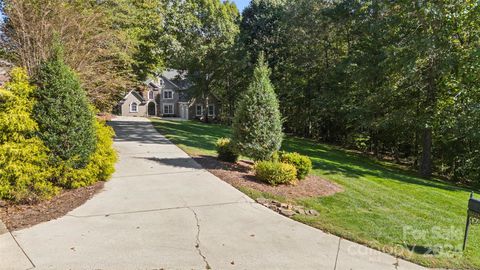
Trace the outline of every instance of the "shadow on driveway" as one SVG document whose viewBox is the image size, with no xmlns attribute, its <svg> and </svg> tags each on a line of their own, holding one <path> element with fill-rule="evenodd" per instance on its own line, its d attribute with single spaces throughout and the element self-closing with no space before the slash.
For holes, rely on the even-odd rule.
<svg viewBox="0 0 480 270">
<path fill-rule="evenodd" d="M 172 144 L 168 140 L 157 132 L 150 122 L 132 121 L 109 121 L 108 124 L 110 126 L 115 130 L 116 135 L 114 139 L 115 142 L 134 142 L 144 144 Z"/>
</svg>

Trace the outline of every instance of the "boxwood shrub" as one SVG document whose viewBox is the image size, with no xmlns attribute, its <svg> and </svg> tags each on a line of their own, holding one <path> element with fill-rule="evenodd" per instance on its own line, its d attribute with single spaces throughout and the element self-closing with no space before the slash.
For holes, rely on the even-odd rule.
<svg viewBox="0 0 480 270">
<path fill-rule="evenodd" d="M 294 165 L 297 171 L 297 175 L 296 177 L 300 180 L 304 179 L 311 171 L 312 169 L 312 163 L 311 159 L 307 156 L 305 156 L 295 152 L 288 153 L 284 152 L 280 152 L 279 155 L 279 161 L 293 165 Z"/>
<path fill-rule="evenodd" d="M 238 160 L 239 155 L 236 152 L 233 144 L 229 138 L 219 138 L 216 143 L 216 147 L 218 155 L 218 159 L 224 161 L 234 163 Z"/>
<path fill-rule="evenodd" d="M 296 176 L 297 172 L 296 167 L 290 164 L 272 161 L 261 161 L 256 163 L 254 168 L 255 172 L 255 176 L 260 180 L 267 183 L 272 185 L 287 184 L 294 184 L 297 180 Z"/>
</svg>

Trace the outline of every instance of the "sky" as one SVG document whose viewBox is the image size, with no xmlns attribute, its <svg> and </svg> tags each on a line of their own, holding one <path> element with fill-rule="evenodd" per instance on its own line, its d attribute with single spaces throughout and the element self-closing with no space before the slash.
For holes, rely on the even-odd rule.
<svg viewBox="0 0 480 270">
<path fill-rule="evenodd" d="M 240 12 L 242 12 L 245 7 L 249 5 L 250 0 L 233 0 L 237 6 Z"/>
</svg>

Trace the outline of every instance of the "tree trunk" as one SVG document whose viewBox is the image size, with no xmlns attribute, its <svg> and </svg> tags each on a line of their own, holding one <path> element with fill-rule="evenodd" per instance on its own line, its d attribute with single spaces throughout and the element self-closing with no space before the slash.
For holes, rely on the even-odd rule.
<svg viewBox="0 0 480 270">
<path fill-rule="evenodd" d="M 208 113 L 209 108 L 208 110 L 209 103 L 208 100 L 208 96 L 206 97 L 204 97 L 204 122 L 207 123 L 209 122 Z"/>
<path fill-rule="evenodd" d="M 429 126 L 423 130 L 422 143 L 423 147 L 422 148 L 422 156 L 421 160 L 420 173 L 422 177 L 426 178 L 430 178 L 432 174 L 432 153 L 431 155 L 432 149 L 432 130 Z"/>
<path fill-rule="evenodd" d="M 435 60 L 432 56 L 430 59 L 430 67 L 428 70 L 426 100 L 425 105 L 427 117 L 429 120 L 426 121 L 425 126 L 423 130 L 422 141 L 422 154 L 420 168 L 420 173 L 422 177 L 426 178 L 430 178 L 432 174 L 433 167 L 432 156 L 432 118 L 434 117 L 436 104 L 436 84 L 434 72 L 435 64 Z"/>
</svg>

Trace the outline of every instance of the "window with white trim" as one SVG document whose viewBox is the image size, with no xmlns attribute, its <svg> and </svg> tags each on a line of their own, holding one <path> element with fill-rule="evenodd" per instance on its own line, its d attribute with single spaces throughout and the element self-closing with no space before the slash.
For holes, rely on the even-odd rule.
<svg viewBox="0 0 480 270">
<path fill-rule="evenodd" d="M 215 114 L 215 108 L 213 104 L 209 104 L 211 105 L 208 105 L 208 116 L 214 116 Z"/>
<path fill-rule="evenodd" d="M 151 89 L 148 93 L 148 99 L 150 100 L 154 99 L 154 93 Z"/>
<path fill-rule="evenodd" d="M 164 90 L 163 94 L 163 98 L 166 99 L 173 99 L 173 91 L 171 90 Z"/>
<path fill-rule="evenodd" d="M 136 102 L 132 102 L 130 105 L 130 112 L 136 112 L 134 113 L 138 112 L 138 104 Z"/>
<path fill-rule="evenodd" d="M 203 105 L 201 104 L 197 104 L 196 107 L 196 116 L 202 116 L 203 114 Z"/>
<path fill-rule="evenodd" d="M 163 114 L 174 114 L 174 108 L 173 104 L 164 104 L 163 107 Z"/>
</svg>

